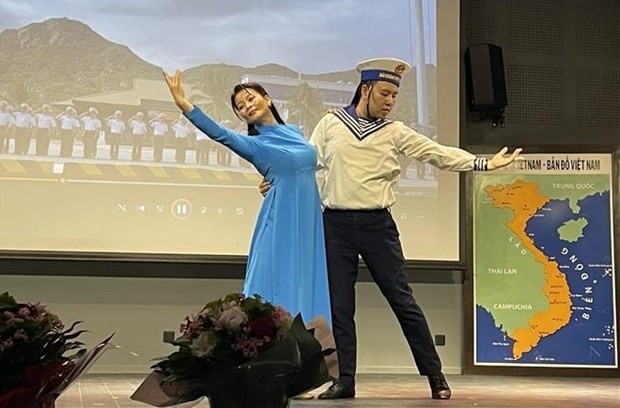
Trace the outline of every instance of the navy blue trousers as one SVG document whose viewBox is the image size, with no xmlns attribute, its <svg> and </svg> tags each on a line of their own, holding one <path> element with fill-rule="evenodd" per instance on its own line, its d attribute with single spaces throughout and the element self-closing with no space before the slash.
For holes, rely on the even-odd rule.
<svg viewBox="0 0 620 408">
<path fill-rule="evenodd" d="M 366 211 L 325 209 L 323 214 L 325 234 L 333 330 L 339 363 L 339 379 L 344 385 L 354 387 L 357 355 L 356 351 L 355 304 L 355 286 L 358 274 L 359 255 L 363 259 L 372 277 L 395 314 L 410 348 L 419 371 L 423 376 L 441 373 L 441 362 L 436 350 L 426 319 L 420 307 L 415 300 L 407 279 L 405 263 L 397 227 L 388 209 Z M 377 349 L 377 354 L 386 351 Z"/>
</svg>

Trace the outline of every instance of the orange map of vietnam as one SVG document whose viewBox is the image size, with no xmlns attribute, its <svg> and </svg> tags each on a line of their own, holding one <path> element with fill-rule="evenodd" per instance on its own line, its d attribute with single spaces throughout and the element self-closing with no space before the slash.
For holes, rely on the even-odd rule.
<svg viewBox="0 0 620 408">
<path fill-rule="evenodd" d="M 520 327 L 507 334 L 515 341 L 513 349 L 513 356 L 516 360 L 536 346 L 541 339 L 554 333 L 569 323 L 571 312 L 571 302 L 568 284 L 564 275 L 560 271 L 556 262 L 549 260 L 545 254 L 535 246 L 534 241 L 526 234 L 526 225 L 529 219 L 548 202 L 549 198 L 540 194 L 536 184 L 518 180 L 509 185 L 485 187 L 485 191 L 492 200 L 492 205 L 497 208 L 508 208 L 513 212 L 513 218 L 506 224 L 510 231 L 521 241 L 524 248 L 532 253 L 536 262 L 542 264 L 546 280 L 543 288 L 543 292 L 549 303 L 549 308 L 544 311 L 538 311 L 528 320 L 528 327 Z"/>
</svg>

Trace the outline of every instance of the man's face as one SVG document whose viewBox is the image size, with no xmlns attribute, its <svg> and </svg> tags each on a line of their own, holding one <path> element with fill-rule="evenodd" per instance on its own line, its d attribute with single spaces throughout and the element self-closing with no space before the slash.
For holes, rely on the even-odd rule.
<svg viewBox="0 0 620 408">
<path fill-rule="evenodd" d="M 391 112 L 395 104 L 396 98 L 398 94 L 398 87 L 391 83 L 383 81 L 377 81 L 370 89 L 368 88 L 362 91 L 364 105 L 368 100 L 369 111 L 369 115 L 374 118 L 381 119 L 387 118 Z"/>
</svg>

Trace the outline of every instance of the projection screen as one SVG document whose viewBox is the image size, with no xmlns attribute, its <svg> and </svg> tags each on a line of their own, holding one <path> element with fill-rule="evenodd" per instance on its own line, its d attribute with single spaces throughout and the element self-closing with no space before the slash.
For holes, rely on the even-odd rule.
<svg viewBox="0 0 620 408">
<path fill-rule="evenodd" d="M 229 96 L 234 83 L 256 81 L 265 86 L 286 122 L 298 124 L 308 137 L 323 112 L 348 105 L 359 79 L 353 66 L 363 59 L 387 56 L 407 60 L 415 67 L 403 80 L 393 118 L 444 144 L 458 145 L 459 99 L 459 1 L 396 0 L 369 11 L 365 1 L 325 0 L 308 2 L 290 1 L 133 1 L 104 0 L 94 3 L 5 0 L 0 5 L 0 159 L 0 252 L 7 254 L 42 251 L 48 254 L 104 254 L 184 257 L 246 255 L 261 199 L 257 186 L 261 179 L 254 168 L 231 152 L 209 140 L 181 118 L 161 78 L 161 70 L 182 69 L 189 99 L 225 126 L 243 132 L 245 128 L 230 109 Z M 407 260 L 459 261 L 459 203 L 458 176 L 404 158 L 393 214 L 398 223 Z"/>
</svg>

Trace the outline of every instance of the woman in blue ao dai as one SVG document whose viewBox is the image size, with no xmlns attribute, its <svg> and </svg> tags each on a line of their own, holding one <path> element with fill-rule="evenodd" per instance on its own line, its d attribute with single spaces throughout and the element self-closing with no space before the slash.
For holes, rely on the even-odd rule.
<svg viewBox="0 0 620 408">
<path fill-rule="evenodd" d="M 232 107 L 236 114 L 249 125 L 247 136 L 222 127 L 189 102 L 185 97 L 180 73 L 178 69 L 172 77 L 163 73 L 176 104 L 193 124 L 212 139 L 228 147 L 244 159 L 250 162 L 271 185 L 259 212 L 250 247 L 243 291 L 246 295 L 258 294 L 269 301 L 282 306 L 294 315 L 301 313 L 305 323 L 322 315 L 331 327 L 331 314 L 330 310 L 322 217 L 318 190 L 315 176 L 317 156 L 315 150 L 306 140 L 298 127 L 284 124 L 263 86 L 255 83 L 240 84 L 235 87 L 231 96 Z"/>
</svg>

